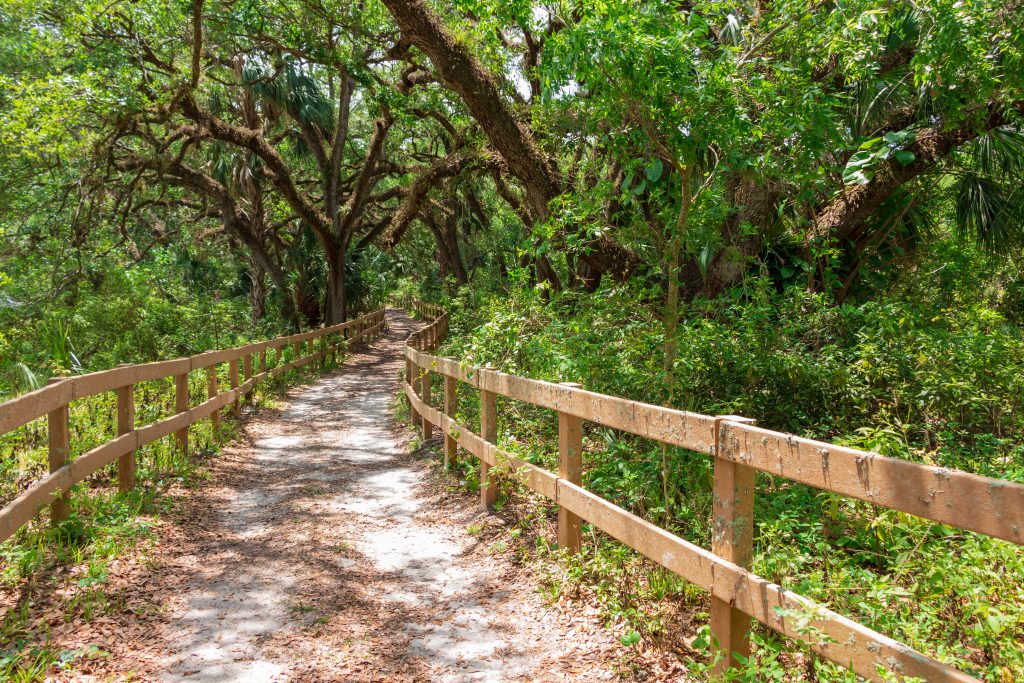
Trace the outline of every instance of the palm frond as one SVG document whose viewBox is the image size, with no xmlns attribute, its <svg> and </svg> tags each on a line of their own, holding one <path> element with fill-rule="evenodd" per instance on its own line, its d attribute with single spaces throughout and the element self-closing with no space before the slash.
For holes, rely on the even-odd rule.
<svg viewBox="0 0 1024 683">
<path fill-rule="evenodd" d="M 980 173 L 989 176 L 1021 175 L 1024 170 L 1024 132 L 1007 127 L 993 129 L 977 139 L 972 148 L 974 169 Z"/>
<path fill-rule="evenodd" d="M 19 388 L 25 391 L 33 391 L 42 388 L 44 385 L 42 378 L 34 372 L 24 363 L 16 362 L 15 367 L 17 378 L 17 384 Z"/>
<path fill-rule="evenodd" d="M 278 64 L 277 73 L 269 74 L 261 65 L 248 62 L 243 69 L 243 82 L 250 84 L 254 93 L 268 101 L 295 114 L 302 123 L 313 124 L 326 131 L 333 128 L 334 116 L 333 104 L 324 93 L 318 81 L 301 62 L 292 58 L 286 58 Z"/>
<path fill-rule="evenodd" d="M 963 239 L 972 239 L 987 250 L 994 252 L 1002 251 L 1020 242 L 1024 231 L 1024 209 L 1021 205 L 1022 198 L 1019 184 L 1010 189 L 1009 185 L 982 173 L 970 169 L 961 176 L 956 189 L 956 213 L 957 219 L 956 232 Z"/>
</svg>

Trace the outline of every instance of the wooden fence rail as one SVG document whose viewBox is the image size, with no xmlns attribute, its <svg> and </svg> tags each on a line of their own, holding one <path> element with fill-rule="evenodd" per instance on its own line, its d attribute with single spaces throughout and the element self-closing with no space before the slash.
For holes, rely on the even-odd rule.
<svg viewBox="0 0 1024 683">
<path fill-rule="evenodd" d="M 719 672 L 749 655 L 749 628 L 752 618 L 869 680 L 882 681 L 887 673 L 937 682 L 978 680 L 750 572 L 753 526 L 754 472 L 758 470 L 820 489 L 1024 545 L 1024 485 L 926 465 L 758 428 L 745 418 L 691 413 L 586 391 L 578 386 L 532 380 L 431 355 L 448 331 L 448 315 L 442 308 L 414 300 L 402 302 L 432 322 L 409 337 L 405 349 L 407 382 L 404 386 L 414 424 L 422 425 L 424 437 L 436 426 L 445 436 L 445 461 L 454 457 L 456 444 L 480 460 L 482 504 L 492 504 L 496 489 L 488 470 L 498 466 L 559 505 L 559 544 L 573 552 L 581 546 L 579 520 L 583 520 L 712 594 L 711 631 L 721 651 Z M 698 547 L 590 493 L 581 487 L 581 424 L 583 420 L 715 457 L 712 551 Z M 499 395 L 558 412 L 560 469 L 557 475 L 520 459 L 497 447 L 495 398 Z M 457 382 L 481 391 L 481 435 L 455 421 Z M 432 372 L 445 376 L 444 409 L 433 407 L 428 388 Z"/>
<path fill-rule="evenodd" d="M 221 408 L 235 404 L 261 382 L 312 362 L 334 356 L 349 345 L 358 345 L 381 335 L 386 328 L 385 311 L 381 309 L 345 323 L 235 348 L 208 352 L 190 357 L 145 364 L 121 366 L 110 370 L 66 378 L 53 378 L 46 387 L 0 404 L 0 433 L 7 433 L 43 416 L 48 420 L 50 474 L 33 484 L 0 510 L 0 542 L 8 538 L 35 516 L 43 505 L 50 504 L 50 520 L 61 521 L 68 517 L 68 507 L 63 495 L 74 485 L 114 461 L 118 461 L 119 489 L 124 491 L 134 487 L 134 450 L 173 433 L 180 448 L 187 449 L 188 427 L 207 416 L 216 426 Z M 118 392 L 117 437 L 73 459 L 69 458 L 68 406 L 72 401 L 109 391 Z M 175 415 L 141 427 L 135 425 L 134 387 L 137 383 L 174 377 L 176 390 Z M 189 406 L 188 380 L 189 372 L 204 370 L 208 377 L 208 399 L 193 408 Z M 218 384 L 216 368 L 227 362 L 230 387 L 226 391 Z M 294 345 L 294 358 L 282 363 L 284 347 Z M 259 371 L 254 374 L 253 356 L 259 356 Z M 277 356 L 273 364 L 268 361 L 268 350 Z M 239 376 L 239 360 L 245 370 L 241 382 Z"/>
</svg>

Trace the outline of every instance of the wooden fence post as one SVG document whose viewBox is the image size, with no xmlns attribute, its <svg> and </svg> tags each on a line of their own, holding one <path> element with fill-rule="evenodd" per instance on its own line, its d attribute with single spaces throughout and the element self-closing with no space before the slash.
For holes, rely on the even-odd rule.
<svg viewBox="0 0 1024 683">
<path fill-rule="evenodd" d="M 259 363 L 260 373 L 267 372 L 267 350 L 264 346 L 260 353 L 260 361 Z"/>
<path fill-rule="evenodd" d="M 243 359 L 243 381 L 248 382 L 252 378 L 253 372 L 253 354 L 247 352 Z"/>
<path fill-rule="evenodd" d="M 216 369 L 216 364 L 207 367 L 208 391 L 208 399 L 214 399 L 218 394 L 218 381 Z M 212 411 L 210 417 L 212 426 L 214 433 L 214 439 L 216 439 L 216 433 L 220 425 L 220 414 L 219 409 Z"/>
<path fill-rule="evenodd" d="M 422 401 L 428 406 L 431 404 L 431 374 L 429 370 L 424 368 L 420 376 L 420 392 Z M 429 422 L 425 412 L 421 417 L 422 440 L 426 441 L 432 438 L 433 434 L 433 425 Z"/>
<path fill-rule="evenodd" d="M 237 359 L 229 360 L 229 380 L 231 389 L 237 389 L 239 385 L 239 363 Z M 240 413 L 240 397 L 236 394 L 234 401 L 233 411 L 236 416 Z"/>
<path fill-rule="evenodd" d="M 70 454 L 69 427 L 69 405 L 65 404 L 48 413 L 48 453 L 49 469 L 51 473 L 56 471 L 68 462 Z M 69 503 L 67 497 L 63 494 L 55 495 L 50 504 L 50 515 L 51 523 L 58 523 L 69 518 Z M 67 379 L 54 377 L 48 380 L 48 384 L 55 384 Z"/>
<path fill-rule="evenodd" d="M 756 471 L 752 468 L 719 457 L 723 448 L 722 425 L 725 421 L 754 424 L 756 420 L 728 415 L 715 417 L 714 430 L 715 446 L 712 534 L 712 552 L 726 560 L 746 569 L 751 568 L 752 558 L 753 513 Z M 711 596 L 711 633 L 718 643 L 720 657 L 714 671 L 718 676 L 727 670 L 742 666 L 737 656 L 747 659 L 750 653 L 749 633 L 752 619 L 727 601 Z"/>
<path fill-rule="evenodd" d="M 444 378 L 444 413 L 448 416 L 454 419 L 457 411 L 457 379 L 446 375 Z M 455 438 L 451 436 L 450 431 L 445 431 L 444 438 L 444 465 L 445 469 L 449 469 L 455 461 L 457 450 L 457 442 Z"/>
<path fill-rule="evenodd" d="M 133 432 L 135 428 L 135 414 L 134 385 L 130 384 L 117 388 L 117 432 L 118 436 Z M 135 486 L 135 452 L 133 449 L 118 459 L 118 488 L 121 493 L 130 491 Z"/>
<path fill-rule="evenodd" d="M 175 376 L 175 409 L 176 413 L 181 413 L 186 412 L 189 408 L 189 375 L 187 372 Z M 176 439 L 177 445 L 181 452 L 187 453 L 188 449 L 188 436 L 189 428 L 186 426 L 176 432 Z"/>
<path fill-rule="evenodd" d="M 416 363 L 413 363 L 413 390 L 416 395 L 422 399 L 422 385 L 421 380 L 423 368 Z M 415 346 L 416 350 L 421 352 L 425 351 L 422 332 L 417 332 L 415 340 Z M 424 417 L 421 413 L 417 413 L 414 427 L 421 428 Z"/>
<path fill-rule="evenodd" d="M 582 485 L 583 466 L 582 461 L 582 419 L 564 412 L 558 412 L 559 477 L 573 484 Z M 568 550 L 572 554 L 578 553 L 581 547 L 581 517 L 560 506 L 558 512 L 558 543 L 560 548 Z M 580 383 L 562 383 L 563 387 L 580 388 Z"/>
<path fill-rule="evenodd" d="M 497 395 L 493 392 L 482 389 L 486 382 L 485 379 L 492 371 L 488 369 L 481 369 L 479 373 L 480 387 L 480 403 L 481 437 L 486 441 L 492 444 L 496 444 L 497 438 Z M 494 505 L 497 497 L 497 486 L 490 474 L 490 466 L 481 457 L 480 466 L 480 484 L 481 504 L 484 509 L 488 509 Z"/>
<path fill-rule="evenodd" d="M 419 368 L 412 360 L 407 358 L 406 363 L 406 381 L 411 388 L 414 394 L 418 394 L 416 388 L 418 380 L 415 373 L 418 374 Z M 419 426 L 419 420 L 417 411 L 410 400 L 410 421 L 413 429 Z"/>
</svg>

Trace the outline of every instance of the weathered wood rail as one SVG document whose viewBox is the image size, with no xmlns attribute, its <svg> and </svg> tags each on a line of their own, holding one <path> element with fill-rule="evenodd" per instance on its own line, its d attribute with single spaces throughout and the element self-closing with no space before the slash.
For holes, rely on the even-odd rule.
<svg viewBox="0 0 1024 683">
<path fill-rule="evenodd" d="M 442 308 L 414 300 L 402 302 L 433 322 L 411 335 L 405 346 L 406 374 L 405 393 L 410 403 L 412 421 L 428 439 L 436 426 L 444 435 L 444 456 L 447 464 L 460 446 L 480 461 L 481 501 L 486 507 L 494 502 L 497 490 L 489 470 L 500 465 L 529 488 L 560 505 L 558 543 L 572 551 L 579 550 L 581 519 L 712 594 L 711 630 L 722 653 L 718 670 L 737 665 L 737 656 L 748 656 L 751 618 L 870 680 L 881 681 L 885 673 L 937 682 L 962 682 L 978 680 L 751 572 L 753 524 L 754 477 L 757 470 L 821 489 L 1014 543 L 1024 545 L 1024 485 L 926 465 L 759 428 L 744 418 L 690 413 L 587 391 L 577 386 L 526 379 L 431 354 L 448 332 L 449 318 Z M 582 422 L 591 422 L 714 457 L 713 541 L 711 550 L 694 545 L 582 489 Z M 557 475 L 496 447 L 497 395 L 558 412 L 560 466 Z M 454 420 L 459 382 L 480 391 L 480 435 Z M 444 408 L 435 408 L 430 392 L 431 373 L 444 376 Z"/>
<path fill-rule="evenodd" d="M 45 415 L 48 422 L 50 474 L 36 482 L 0 510 L 0 543 L 37 515 L 42 506 L 50 504 L 50 520 L 57 522 L 67 519 L 69 512 L 64 494 L 76 483 L 117 460 L 119 489 L 130 490 L 135 484 L 135 449 L 173 434 L 179 447 L 186 450 L 189 425 L 209 417 L 215 426 L 219 423 L 221 409 L 240 400 L 261 382 L 380 336 L 386 328 L 385 311 L 381 309 L 345 323 L 235 348 L 212 351 L 189 357 L 145 364 L 127 365 L 108 370 L 67 378 L 54 378 L 48 386 L 0 404 L 0 434 L 5 434 Z M 72 401 L 110 391 L 117 392 L 118 436 L 74 459 L 69 459 L 69 405 Z M 175 415 L 144 426 L 135 425 L 134 387 L 137 383 L 174 377 L 175 383 Z M 207 400 L 195 406 L 189 406 L 189 373 L 203 370 L 207 375 Z M 229 389 L 222 390 L 218 381 L 217 365 L 228 363 Z M 295 348 L 291 360 L 283 363 L 284 349 L 289 346 Z"/>
</svg>

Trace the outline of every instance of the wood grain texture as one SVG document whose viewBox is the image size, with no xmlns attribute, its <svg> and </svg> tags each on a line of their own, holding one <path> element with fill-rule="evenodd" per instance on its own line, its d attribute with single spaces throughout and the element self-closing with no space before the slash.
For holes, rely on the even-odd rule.
<svg viewBox="0 0 1024 683">
<path fill-rule="evenodd" d="M 48 436 L 48 463 L 51 474 L 60 470 L 68 461 L 70 453 L 69 409 L 67 403 L 54 408 L 47 414 Z M 67 499 L 59 495 L 51 501 L 50 516 L 51 523 L 55 524 L 68 519 L 70 510 Z M 67 382 L 64 378 L 52 378 L 49 383 L 56 385 Z"/>
<path fill-rule="evenodd" d="M 583 468 L 582 453 L 583 422 L 581 418 L 562 412 L 558 412 L 558 426 L 559 478 L 578 485 L 582 485 Z M 578 553 L 582 547 L 581 530 L 581 518 L 563 506 L 558 507 L 558 546 L 572 554 Z M 579 388 L 579 384 L 564 384 L 571 388 Z"/>
<path fill-rule="evenodd" d="M 721 458 L 715 458 L 714 465 L 711 551 L 715 555 L 745 569 L 751 569 L 753 556 L 754 504 L 756 470 L 745 465 Z M 723 654 L 715 666 L 715 673 L 722 677 L 729 668 L 739 668 L 750 656 L 749 634 L 751 627 L 751 617 L 720 598 L 712 595 L 710 617 L 711 632 Z M 752 424 L 753 420 L 731 416 L 715 416 L 715 437 L 716 451 L 721 450 L 721 427 L 727 421 L 738 423 Z"/>
<path fill-rule="evenodd" d="M 134 393 L 135 385 L 130 384 L 117 389 L 117 435 L 121 436 L 134 431 L 135 427 L 135 408 Z M 120 492 L 124 493 L 134 488 L 135 484 L 135 451 L 130 451 L 120 457 L 118 463 L 118 487 Z"/>
<path fill-rule="evenodd" d="M 481 422 L 480 433 L 483 440 L 490 444 L 495 444 L 497 440 L 497 393 L 480 389 L 480 418 Z M 487 509 L 493 506 L 497 498 L 497 485 L 490 474 L 491 463 L 481 458 L 480 467 L 480 500 L 482 508 Z M 491 371 L 483 370 L 485 375 Z"/>
<path fill-rule="evenodd" d="M 719 457 L 814 487 L 953 526 L 1024 545 L 1024 485 L 1013 482 L 913 462 L 780 433 L 752 426 L 726 422 L 722 428 L 722 450 Z"/>
<path fill-rule="evenodd" d="M 444 379 L 444 412 L 446 416 L 453 416 L 457 414 L 457 380 L 451 377 L 446 376 Z M 457 441 L 449 432 L 444 425 L 439 425 L 443 432 L 444 436 L 444 465 L 445 469 L 450 469 L 456 461 L 457 455 Z"/>
</svg>

